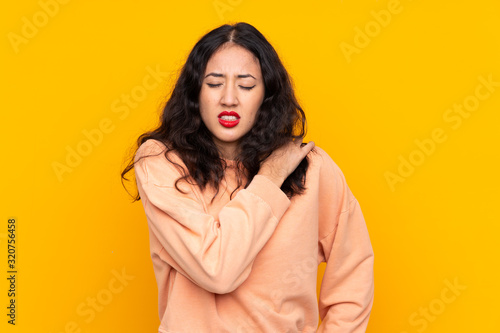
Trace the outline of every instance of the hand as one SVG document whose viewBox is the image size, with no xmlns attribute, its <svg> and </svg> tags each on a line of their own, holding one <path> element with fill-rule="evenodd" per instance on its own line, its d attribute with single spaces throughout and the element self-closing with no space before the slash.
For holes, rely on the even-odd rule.
<svg viewBox="0 0 500 333">
<path fill-rule="evenodd" d="M 302 138 L 298 138 L 273 151 L 271 155 L 265 160 L 262 163 L 258 174 L 266 176 L 270 179 L 279 187 L 280 187 L 288 176 L 293 172 L 308 153 L 315 147 L 313 140 L 306 144 L 302 144 Z"/>
</svg>

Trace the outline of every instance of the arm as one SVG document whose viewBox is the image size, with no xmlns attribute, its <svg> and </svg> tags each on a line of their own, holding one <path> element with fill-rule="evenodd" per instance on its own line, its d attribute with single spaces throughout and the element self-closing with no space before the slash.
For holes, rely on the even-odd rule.
<svg viewBox="0 0 500 333">
<path fill-rule="evenodd" d="M 321 215 L 324 225 L 333 226 L 328 230 L 332 230 L 319 241 L 326 267 L 322 282 L 319 300 L 319 309 L 322 322 L 317 332 L 362 333 L 366 331 L 374 297 L 374 278 L 373 273 L 374 255 L 368 232 L 361 209 L 357 200 L 353 195 L 346 183 L 343 174 L 330 158 L 327 158 L 326 170 L 322 173 L 331 177 L 329 183 L 323 187 L 323 193 L 320 198 L 329 198 L 330 203 L 322 202 L 322 206 L 329 205 L 336 208 L 325 209 L 326 214 Z M 338 205 L 332 205 L 332 201 Z"/>
<path fill-rule="evenodd" d="M 177 168 L 167 160 L 162 153 L 157 156 L 140 159 L 135 168 L 136 179 L 150 228 L 160 243 L 162 254 L 168 264 L 199 286 L 213 293 L 227 293 L 237 288 L 250 274 L 252 264 L 256 256 L 271 236 L 282 216 L 290 205 L 290 200 L 270 179 L 257 174 L 247 188 L 241 190 L 220 210 L 218 219 L 206 212 L 204 202 L 192 186 L 186 186 L 184 182 L 178 182 L 185 195 L 175 188 L 175 182 L 181 175 Z M 172 154 L 168 156 L 179 164 L 183 165 L 179 158 Z M 141 148 L 136 155 L 136 160 L 141 154 Z"/>
</svg>

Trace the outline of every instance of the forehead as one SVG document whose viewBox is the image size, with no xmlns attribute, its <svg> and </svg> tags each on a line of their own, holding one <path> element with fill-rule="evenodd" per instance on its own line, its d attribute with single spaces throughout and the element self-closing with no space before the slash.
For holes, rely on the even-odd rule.
<svg viewBox="0 0 500 333">
<path fill-rule="evenodd" d="M 212 55 L 207 64 L 206 68 L 206 72 L 215 71 L 232 73 L 248 71 L 253 71 L 256 75 L 260 75 L 260 65 L 258 59 L 249 51 L 243 47 L 236 44 L 226 44 L 221 47 Z"/>
</svg>

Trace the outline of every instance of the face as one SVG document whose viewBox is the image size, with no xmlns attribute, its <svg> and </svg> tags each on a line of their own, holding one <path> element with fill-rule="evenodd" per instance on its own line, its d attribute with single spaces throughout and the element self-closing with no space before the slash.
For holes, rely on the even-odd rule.
<svg viewBox="0 0 500 333">
<path fill-rule="evenodd" d="M 199 97 L 200 111 L 202 120 L 211 133 L 214 141 L 221 153 L 221 157 L 232 160 L 238 152 L 239 141 L 253 126 L 264 97 L 265 89 L 259 62 L 250 51 L 236 44 L 228 43 L 217 50 L 208 61 Z"/>
</svg>

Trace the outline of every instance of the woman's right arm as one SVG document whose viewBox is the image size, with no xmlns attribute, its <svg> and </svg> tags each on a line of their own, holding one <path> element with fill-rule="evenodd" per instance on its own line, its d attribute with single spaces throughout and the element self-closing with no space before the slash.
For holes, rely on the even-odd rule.
<svg viewBox="0 0 500 333">
<path fill-rule="evenodd" d="M 254 259 L 269 239 L 291 202 L 275 181 L 279 182 L 278 178 L 268 178 L 265 174 L 257 174 L 246 189 L 242 189 L 220 211 L 217 219 L 205 211 L 203 200 L 192 186 L 186 186 L 184 181 L 178 183 L 180 188 L 188 193 L 184 194 L 175 189 L 175 182 L 181 175 L 177 168 L 161 154 L 141 159 L 135 165 L 136 180 L 150 228 L 162 247 L 157 249 L 169 265 L 199 286 L 211 292 L 221 294 L 231 292 L 244 282 L 250 273 Z M 157 153 L 164 149 L 152 140 L 149 140 L 138 149 L 135 160 L 144 154 Z M 171 159 L 182 165 L 180 158 L 174 154 L 169 154 Z"/>
</svg>

